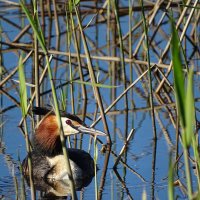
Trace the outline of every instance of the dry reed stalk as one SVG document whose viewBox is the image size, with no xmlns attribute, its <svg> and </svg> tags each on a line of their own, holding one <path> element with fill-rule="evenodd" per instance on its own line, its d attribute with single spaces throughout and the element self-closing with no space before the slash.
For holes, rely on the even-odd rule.
<svg viewBox="0 0 200 200">
<path fill-rule="evenodd" d="M 155 109 L 155 113 L 156 121 L 157 119 L 159 126 L 160 124 L 160 128 L 162 132 L 169 147 L 170 148 L 174 148 L 174 145 L 170 136 L 170 135 L 162 122 L 162 121 L 157 111 Z"/>
<path fill-rule="evenodd" d="M 158 0 L 157 1 L 154 6 L 154 9 L 152 9 L 153 13 L 151 14 L 150 19 L 146 20 L 148 21 L 148 26 L 150 26 L 154 19 L 156 15 L 159 10 L 160 7 L 162 3 L 162 1 Z M 133 56 L 134 58 L 138 52 L 139 48 L 140 48 L 145 37 L 145 32 L 143 32 L 142 36 L 141 36 L 139 41 L 134 51 Z"/>
<path fill-rule="evenodd" d="M 80 78 L 82 82 L 87 81 L 87 74 L 83 74 L 83 70 L 88 70 L 84 60 L 88 59 L 99 68 L 92 71 L 90 65 L 90 80 L 92 80 L 92 73 L 101 72 L 101 77 L 100 81 L 103 83 L 109 80 L 111 85 L 118 85 L 122 82 L 131 86 L 128 90 L 121 91 L 121 97 L 116 95 L 119 90 L 115 88 L 111 88 L 109 104 L 107 99 L 103 99 L 103 95 L 99 93 L 98 99 L 108 109 L 97 110 L 99 103 L 94 112 L 88 112 L 87 103 L 87 96 L 90 96 L 89 90 L 86 90 L 85 84 L 81 83 L 81 90 L 83 99 L 82 111 L 79 103 L 77 107 L 78 115 L 85 119 L 86 115 L 93 116 L 96 121 L 91 125 L 95 125 L 101 118 L 102 112 L 112 120 L 114 129 L 113 142 L 117 142 L 117 133 L 123 135 L 118 128 L 117 119 L 118 115 L 126 113 L 134 117 L 133 112 L 149 112 L 152 108 L 148 104 L 147 100 L 148 92 L 144 78 L 142 78 L 146 66 L 157 66 L 153 76 L 153 89 L 157 88 L 157 93 L 155 96 L 155 115 L 167 143 L 172 145 L 170 138 L 166 128 L 170 124 L 176 126 L 174 115 L 174 110 L 175 104 L 172 98 L 173 88 L 171 84 L 171 69 L 168 42 L 169 36 L 165 31 L 167 20 L 167 12 L 170 8 L 174 7 L 178 17 L 177 23 L 177 27 L 182 32 L 182 36 L 185 44 L 184 48 L 188 48 L 187 43 L 189 42 L 194 49 L 198 47 L 198 32 L 197 28 L 200 14 L 198 11 L 195 17 L 195 6 L 196 0 L 192 0 L 187 1 L 187 9 L 182 5 L 178 7 L 178 4 L 170 1 L 166 2 L 162 0 L 158 0 L 150 5 L 139 6 L 119 7 L 117 13 L 122 23 L 128 17 L 133 20 L 128 29 L 123 29 L 123 33 L 118 40 L 116 25 L 116 19 L 114 14 L 110 8 L 110 1 L 105 1 L 102 5 L 92 1 L 90 6 L 83 7 L 79 5 L 79 13 L 82 14 L 81 19 L 82 28 L 84 32 L 85 40 L 89 46 L 90 52 L 89 56 L 84 52 L 80 41 L 81 39 L 79 27 L 74 25 L 72 29 L 73 33 L 71 40 L 73 47 L 66 51 L 61 44 L 66 33 L 61 24 L 66 13 L 65 4 L 57 1 L 47 1 L 47 5 L 41 0 L 40 0 L 38 10 L 39 15 L 42 22 L 42 29 L 48 44 L 47 46 L 48 52 L 53 54 L 55 62 L 53 67 L 55 79 L 58 79 L 59 70 L 64 68 L 68 62 L 71 66 L 71 74 L 75 75 Z M 19 32 L 11 43 L 9 36 L 5 31 L 3 34 L 4 39 L 0 45 L 7 48 L 2 48 L 1 55 L 12 52 L 17 53 L 20 51 L 28 52 L 33 49 L 33 44 L 23 43 L 22 37 L 26 37 L 31 38 L 32 35 L 28 25 L 23 28 L 5 16 L 0 16 L 1 21 L 8 24 Z M 148 22 L 151 38 L 149 38 L 149 47 L 154 58 L 154 62 L 150 63 L 145 61 L 146 57 L 142 54 L 145 50 L 142 41 L 144 37 L 141 26 L 143 21 L 136 17 L 141 14 L 135 12 L 143 9 L 145 10 L 145 15 Z M 121 106 L 120 101 L 124 95 L 129 95 L 132 102 L 138 97 L 147 104 L 140 107 L 133 104 L 130 109 L 125 110 L 117 105 Z M 11 79 L 7 75 L 7 79 L 3 85 L 3 89 L 0 93 L 9 98 L 15 105 L 4 109 L 3 111 L 18 105 L 17 101 L 13 96 L 11 92 L 15 89 L 15 85 L 10 87 L 6 84 Z M 97 34 L 100 25 L 106 28 L 107 36 L 107 42 L 102 45 L 98 40 L 98 35 L 94 38 L 86 31 L 95 30 Z M 36 88 L 41 88 L 40 98 L 45 102 L 50 92 L 49 90 L 44 91 L 46 80 L 42 79 L 37 85 Z M 103 189 L 106 176 L 108 160 L 107 158 L 104 165 L 103 174 L 101 180 L 100 188 Z M 118 64 L 123 60 L 125 71 L 124 76 L 127 80 L 123 79 L 118 72 Z M 43 52 L 39 49 L 35 48 L 34 52 L 38 57 L 42 67 L 42 62 Z M 176 136 L 176 155 L 178 158 L 179 144 L 179 136 L 177 127 Z M 196 50 L 188 56 L 188 63 L 196 65 L 192 60 L 194 57 Z M 70 18 L 71 24 L 75 22 L 76 13 L 72 12 Z M 121 44 L 125 44 L 121 50 L 121 55 L 123 54 L 124 58 L 118 56 L 118 50 Z M 75 112 L 75 106 L 81 95 L 79 93 L 77 99 L 72 106 L 72 112 Z M 34 102 L 36 89 L 31 98 L 29 106 Z M 56 89 L 71 83 L 69 82 L 57 85 Z M 152 170 L 156 162 L 154 154 L 152 162 Z M 159 115 L 158 109 L 162 109 L 163 116 Z M 14 10 L 18 7 L 14 6 L 6 10 Z M 134 79 L 138 79 L 139 86 L 134 83 Z M 71 94 L 75 86 L 72 80 Z M 152 183 L 156 174 L 152 174 Z M 154 196 L 154 189 L 152 185 L 152 196 Z M 162 124 L 162 117 L 167 121 Z M 159 41 L 158 37 L 162 37 L 163 41 Z M 103 144 L 102 140 L 98 140 L 99 144 Z M 9 1 L 4 1 L 5 4 L 9 5 Z M 101 65 L 104 61 L 107 67 Z M 198 69 L 194 75 L 199 75 Z M 39 72 L 39 69 L 35 69 L 35 73 Z M 94 87 L 94 94 L 98 93 Z M 55 46 L 55 51 L 52 47 L 50 51 L 51 46 Z M 128 168 L 125 161 L 124 167 Z M 170 117 L 165 119 L 165 115 Z M 128 129 L 127 124 L 124 129 Z M 37 73 L 36 78 L 40 77 Z M 190 30 L 189 36 L 187 31 Z M 64 78 L 63 74 L 60 78 Z M 96 119 L 99 114 L 101 116 Z M 121 158 L 119 162 L 123 162 Z M 100 7 L 96 8 L 97 4 Z"/>
<path fill-rule="evenodd" d="M 118 9 L 114 0 L 113 2 L 114 12 L 116 19 L 116 26 L 119 39 L 119 43 L 120 45 L 119 49 L 120 53 L 120 62 L 121 66 L 120 70 L 122 73 L 122 77 L 124 90 L 126 90 L 127 86 L 126 70 L 125 65 L 124 59 L 125 59 L 124 53 L 123 48 L 124 50 L 124 47 L 122 39 L 122 32 L 120 22 L 119 20 Z M 128 130 L 127 131 L 128 126 L 128 112 L 127 112 L 126 111 L 124 122 L 125 126 L 124 135 L 126 141 Z M 124 96 L 124 109 L 127 111 L 128 109 L 128 99 L 127 92 Z"/>
<path fill-rule="evenodd" d="M 117 164 L 118 166 L 119 161 L 121 158 L 129 143 L 129 141 L 131 138 L 135 130 L 133 129 L 132 129 L 129 134 L 125 142 L 125 143 L 122 148 L 113 166 L 113 168 L 116 168 Z"/>
<path fill-rule="evenodd" d="M 108 127 L 104 113 L 104 111 L 101 97 L 98 87 L 94 84 L 96 84 L 96 79 L 92 66 L 91 60 L 88 49 L 84 34 L 81 23 L 80 22 L 80 16 L 75 6 L 75 10 L 79 26 L 80 32 L 81 32 L 82 40 L 85 52 L 86 52 L 88 67 L 89 72 L 91 81 L 94 85 L 93 89 L 94 91 L 95 97 L 99 106 L 100 111 L 101 115 L 105 130 L 108 135 L 108 143 L 111 143 L 110 135 L 109 132 Z"/>
<path fill-rule="evenodd" d="M 12 41 L 12 43 L 16 43 L 20 41 L 19 40 L 26 34 L 24 33 L 28 33 L 27 32 L 30 28 L 31 27 L 29 23 L 28 25 L 27 25 L 23 28 L 21 32 L 19 32 L 19 33 Z"/>
<path fill-rule="evenodd" d="M 11 77 L 16 74 L 17 70 L 18 70 L 18 66 L 16 67 L 15 67 L 13 71 L 9 73 L 9 75 L 3 79 L 0 83 L 0 87 L 1 87 L 9 80 L 10 80 Z M 23 59 L 22 63 L 24 64 L 29 58 L 33 52 L 34 51 L 30 51 L 24 59 Z"/>
<path fill-rule="evenodd" d="M 135 199 L 131 196 L 131 192 L 130 194 L 128 187 L 127 189 L 126 183 L 121 177 L 117 170 L 118 169 L 115 169 L 113 170 L 117 178 L 121 184 L 123 189 L 125 189 L 125 190 L 127 194 L 127 195 L 128 198 L 126 198 L 132 200 Z"/>
<path fill-rule="evenodd" d="M 122 157 L 119 161 L 120 163 L 134 174 L 143 182 L 147 182 L 143 176 L 137 172 L 124 161 L 123 162 Z M 118 158 L 118 155 L 112 150 L 111 149 L 111 154 L 117 158 Z"/>
<path fill-rule="evenodd" d="M 106 61 L 110 62 L 112 61 L 116 62 L 120 62 L 120 58 L 115 56 L 106 56 L 102 57 L 100 56 L 90 55 L 90 58 L 96 60 L 102 61 Z M 12 47 L 19 47 L 17 48 L 23 47 L 22 49 L 26 51 L 28 51 L 32 48 L 31 45 L 29 45 L 22 43 L 21 44 L 17 43 L 10 43 L 0 42 L 3 44 L 10 45 Z M 148 65 L 148 62 L 146 61 L 141 60 L 132 58 L 133 59 L 128 58 L 124 58 L 124 61 L 128 63 L 131 63 L 141 65 Z M 64 55 L 65 56 L 69 56 L 69 52 L 65 52 L 53 50 L 49 50 L 49 54 L 56 55 L 60 55 L 60 56 Z M 155 65 L 160 68 L 167 69 L 171 66 L 167 64 L 151 62 L 150 64 L 151 66 Z M 87 55 L 85 54 L 81 54 L 77 55 L 77 53 L 71 53 L 71 57 L 78 58 L 76 57 L 80 56 L 80 58 L 87 58 Z M 39 53 L 42 54 L 43 54 L 42 50 L 39 50 Z M 5 52 L 4 50 L 3 52 Z"/>
<path fill-rule="evenodd" d="M 115 100 L 111 105 L 110 103 L 110 106 L 105 109 L 105 114 L 110 111 L 111 108 L 125 95 L 137 82 L 147 74 L 148 70 L 147 70 L 142 74 L 140 74 L 142 75 L 138 77 L 131 85 L 126 88 L 127 89 L 123 91 Z M 99 117 L 96 121 L 92 123 L 91 127 L 92 127 L 101 120 L 101 116 L 99 116 Z"/>
<path fill-rule="evenodd" d="M 105 185 L 106 176 L 108 168 L 108 164 L 110 156 L 111 148 L 110 144 L 108 144 L 106 153 L 104 161 L 104 164 L 101 177 L 99 186 L 98 195 L 98 200 L 101 200 L 102 199 L 102 195 L 103 189 Z"/>
<path fill-rule="evenodd" d="M 8 96 L 8 100 L 9 98 L 16 106 L 20 108 L 20 104 L 18 100 L 15 98 L 2 88 L 0 90 L 0 94 L 4 94 L 7 98 Z"/>
<path fill-rule="evenodd" d="M 183 30 L 180 37 L 180 41 L 182 41 L 189 24 L 190 21 L 194 11 L 194 7 L 192 10 L 192 12 L 190 12 L 190 17 L 188 18 Z M 182 11 L 181 15 L 178 20 L 176 24 L 176 29 L 178 29 L 182 22 L 188 9 L 188 7 L 184 7 L 183 11 Z M 166 55 L 166 54 L 169 50 L 171 39 L 170 39 L 167 44 L 163 52 L 160 61 L 159 59 L 159 63 L 161 63 L 163 59 Z M 170 62 L 170 65 L 165 75 L 165 77 L 169 77 L 168 76 L 171 71 L 172 66 L 172 62 Z M 162 87 L 162 86 L 164 82 L 164 81 L 163 79 L 157 88 L 156 91 L 157 94 L 159 92 Z M 191 0 L 188 0 L 186 5 L 189 5 L 191 2 Z M 198 0 L 196 0 L 195 5 L 198 3 Z"/>
<path fill-rule="evenodd" d="M 78 44 L 77 36 L 74 24 L 74 20 L 72 15 L 70 15 L 72 25 L 72 29 L 74 38 L 75 50 L 76 48 L 77 56 L 78 68 L 79 72 L 80 80 L 84 82 L 83 70 L 81 66 L 81 58 L 79 52 L 80 52 L 80 48 Z M 82 117 L 83 121 L 84 121 L 86 114 L 86 110 L 87 98 L 87 94 L 85 84 L 81 84 L 82 91 L 83 101 L 84 99 L 83 108 Z"/>
<path fill-rule="evenodd" d="M 168 106 L 165 106 L 165 108 L 167 112 L 169 115 L 169 117 L 173 126 L 174 126 L 175 129 L 176 127 L 176 123 L 174 118 L 173 115 L 172 111 L 170 110 Z M 165 104 L 161 96 L 160 95 L 156 95 L 158 100 L 161 105 L 165 105 Z M 168 102 L 173 103 L 172 101 L 168 101 Z"/>
</svg>

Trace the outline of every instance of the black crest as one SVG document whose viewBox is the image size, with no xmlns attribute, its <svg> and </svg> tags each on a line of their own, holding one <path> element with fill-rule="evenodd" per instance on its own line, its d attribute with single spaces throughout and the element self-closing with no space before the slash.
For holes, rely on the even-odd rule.
<svg viewBox="0 0 200 200">
<path fill-rule="evenodd" d="M 33 111 L 34 114 L 39 115 L 54 114 L 55 116 L 55 113 L 53 109 L 52 108 L 42 107 L 33 107 L 32 111 Z M 60 109 L 60 113 L 61 117 L 66 117 L 74 121 L 76 121 L 80 124 L 85 125 L 83 121 L 78 117 L 75 115 L 64 112 L 66 111 L 61 111 Z"/>
</svg>

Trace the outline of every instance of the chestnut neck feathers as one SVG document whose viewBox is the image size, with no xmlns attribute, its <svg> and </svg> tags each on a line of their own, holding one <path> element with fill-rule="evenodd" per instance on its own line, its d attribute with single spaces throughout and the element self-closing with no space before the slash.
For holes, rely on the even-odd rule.
<svg viewBox="0 0 200 200">
<path fill-rule="evenodd" d="M 34 152 L 40 154 L 50 156 L 54 156 L 60 154 L 62 154 L 62 147 L 59 135 L 59 129 L 57 119 L 55 115 L 51 114 L 50 114 L 45 117 L 42 120 L 39 124 L 37 128 L 33 137 L 33 148 Z"/>
<path fill-rule="evenodd" d="M 44 117 L 39 124 L 33 137 L 33 148 L 36 153 L 44 155 L 53 156 L 60 154 L 62 154 L 62 147 L 60 139 L 60 132 L 58 123 L 57 118 L 54 112 L 51 110 L 44 108 L 35 107 L 33 111 L 36 114 L 41 115 L 45 115 Z M 77 117 L 77 116 L 66 113 L 60 110 L 62 127 L 64 132 L 64 135 L 67 136 L 80 133 L 86 133 L 90 134 L 94 136 L 97 135 L 101 135 L 106 136 L 106 134 L 100 131 L 93 128 L 87 127 L 82 120 Z"/>
</svg>

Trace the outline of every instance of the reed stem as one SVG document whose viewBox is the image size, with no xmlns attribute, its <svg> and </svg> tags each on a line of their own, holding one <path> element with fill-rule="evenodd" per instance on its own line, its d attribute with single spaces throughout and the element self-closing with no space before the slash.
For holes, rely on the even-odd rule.
<svg viewBox="0 0 200 200">
<path fill-rule="evenodd" d="M 141 1 L 142 11 L 143 22 L 144 26 L 145 38 L 146 48 L 147 48 L 146 52 L 148 65 L 147 64 L 148 70 L 149 85 L 150 99 L 151 113 L 153 129 L 154 139 L 157 140 L 156 126 L 155 119 L 154 107 L 153 98 L 152 80 L 151 73 L 151 68 L 150 55 L 149 51 L 150 47 L 149 46 L 148 33 L 148 29 L 145 16 L 144 9 L 143 0 L 139 0 Z"/>
</svg>

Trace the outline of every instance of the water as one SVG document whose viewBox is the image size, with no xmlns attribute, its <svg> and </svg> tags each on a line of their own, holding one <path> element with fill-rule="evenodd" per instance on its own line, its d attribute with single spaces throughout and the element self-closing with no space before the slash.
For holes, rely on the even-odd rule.
<svg viewBox="0 0 200 200">
<path fill-rule="evenodd" d="M 97 175 L 98 188 L 102 185 L 99 195 L 102 199 L 142 199 L 142 194 L 146 194 L 148 199 L 168 199 L 167 193 L 168 189 L 168 174 L 169 152 L 172 151 L 175 158 L 176 132 L 175 128 L 176 120 L 174 106 L 174 94 L 167 83 L 160 93 L 154 96 L 156 122 L 157 142 L 153 141 L 153 131 L 149 105 L 148 79 L 146 75 L 139 80 L 127 94 L 128 102 L 128 111 L 126 111 L 124 98 L 120 99 L 117 103 L 106 115 L 110 135 L 113 143 L 108 162 L 106 176 L 102 177 L 106 160 L 106 154 L 101 153 L 102 146 L 98 143 L 98 158 L 97 162 L 99 169 Z M 96 16 L 95 7 L 101 8 L 105 2 L 98 3 L 86 1 L 81 3 L 80 9 L 83 19 L 83 26 L 91 56 L 98 56 L 92 57 L 92 62 L 98 82 L 102 84 L 116 86 L 108 88 L 99 88 L 105 110 L 124 90 L 123 72 L 120 60 L 119 44 L 115 18 L 110 21 L 107 18 L 106 10 L 103 14 L 98 13 L 98 22 Z M 19 105 L 19 98 L 18 72 L 3 86 L 1 93 L 1 109 L 0 160 L 0 199 L 14 199 L 22 193 L 22 180 L 19 168 L 19 158 L 21 162 L 26 155 L 25 137 L 18 126 L 21 119 L 21 111 Z M 20 40 L 12 42 L 25 26 L 29 24 L 24 18 L 17 2 L 16 6 L 5 2 L 0 2 L 0 11 L 1 49 L 0 54 L 2 81 L 18 65 L 19 55 L 23 52 L 26 56 L 32 49 L 32 30 L 28 29 Z M 67 47 L 66 23 L 65 12 L 57 7 L 60 35 L 56 31 L 56 21 L 46 14 L 45 20 L 39 19 L 46 25 L 45 30 L 46 42 L 54 56 L 51 64 L 54 74 L 54 81 L 57 86 L 70 80 L 69 57 Z M 169 40 L 170 34 L 170 28 L 169 19 L 165 17 L 150 47 L 151 62 L 159 63 L 157 69 L 152 71 L 152 79 L 154 93 L 167 70 L 171 61 L 169 49 L 162 62 L 158 62 Z M 82 114 L 85 108 L 87 115 L 85 119 L 86 124 L 90 125 L 100 113 L 91 85 L 86 85 L 87 102 L 84 98 L 81 83 L 73 83 L 74 107 L 75 111 L 82 119 Z M 131 66 L 128 60 L 129 43 L 128 39 L 124 39 L 124 50 L 127 87 L 140 76 L 147 68 L 146 64 L 141 62 L 146 60 L 144 38 L 134 58 L 136 60 Z M 187 59 L 190 66 L 193 65 L 196 72 L 199 67 L 199 56 L 191 41 L 186 40 Z M 95 199 L 95 177 L 92 182 L 85 188 L 77 192 L 79 199 Z M 51 92 L 44 93 L 50 89 L 48 75 L 41 84 L 41 93 L 43 93 L 41 100 L 43 105 L 52 104 Z M 74 35 L 70 35 L 71 43 L 70 48 L 72 55 L 71 59 L 72 65 L 72 76 L 79 79 L 80 75 L 78 65 L 75 54 Z M 125 139 L 132 129 L 135 129 L 134 135 L 130 141 L 122 158 L 124 163 L 118 163 L 117 170 L 112 170 L 116 159 L 125 143 Z M 34 84 L 34 59 L 33 55 L 25 62 L 26 79 L 28 83 Z M 84 135 L 82 141 L 79 135 L 75 144 L 94 156 L 94 145 L 89 144 L 90 139 L 88 135 Z M 119 10 L 123 38 L 129 32 L 128 19 L 128 11 Z M 79 50 L 82 56 L 81 65 L 84 76 L 84 81 L 90 82 L 84 48 L 82 43 Z M 132 55 L 136 48 L 143 32 L 141 23 L 138 29 L 132 33 Z M 67 106 L 67 112 L 72 112 L 71 102 L 73 99 L 70 92 L 70 83 L 61 89 L 67 94 L 64 101 Z M 153 35 L 159 21 L 165 10 L 160 8 L 149 28 L 149 36 Z M 195 18 L 192 18 L 186 33 L 199 36 L 199 22 L 195 25 Z M 182 155 L 179 161 L 179 178 L 185 186 L 185 179 L 183 157 Z M 131 27 L 135 27 L 141 18 L 141 9 L 133 12 Z M 184 186 L 175 187 L 175 193 L 179 199 L 187 199 L 184 190 Z M 35 124 L 32 124 L 32 117 L 26 117 L 30 136 L 34 131 Z M 199 77 L 195 74 L 195 97 L 198 98 L 199 90 L 198 85 Z M 174 5 L 172 9 L 177 20 L 182 10 Z M 45 66 L 44 58 L 40 56 L 39 61 L 41 73 Z M 27 199 L 30 199 L 30 189 L 26 183 L 25 190 Z M 129 1 L 121 1 L 119 7 L 126 9 Z M 102 120 L 94 127 L 104 131 Z M 28 86 L 28 97 L 32 96 L 33 88 Z M 171 71 L 167 81 L 173 84 Z M 76 37 L 82 41 L 78 27 Z M 58 1 L 60 4 L 59 8 L 65 8 L 64 2 Z M 196 178 L 193 172 L 193 185 L 196 186 Z M 61 88 L 57 88 L 57 93 L 60 99 Z M 189 15 L 192 8 L 188 8 L 185 16 Z M 44 195 L 37 191 L 37 199 Z M 198 45 L 198 41 L 192 37 L 194 44 Z M 99 137 L 105 145 L 106 138 Z M 149 13 L 152 8 L 146 10 L 145 15 Z M 52 15 L 55 7 L 51 5 Z M 134 3 L 135 8 L 140 5 L 138 3 Z M 74 15 L 75 24 L 77 24 L 76 16 Z M 72 145 L 75 141 L 71 136 Z M 195 33 L 191 32 L 196 26 Z M 197 111 L 197 120 L 200 113 Z M 182 153 L 181 147 L 178 154 Z"/>
</svg>

